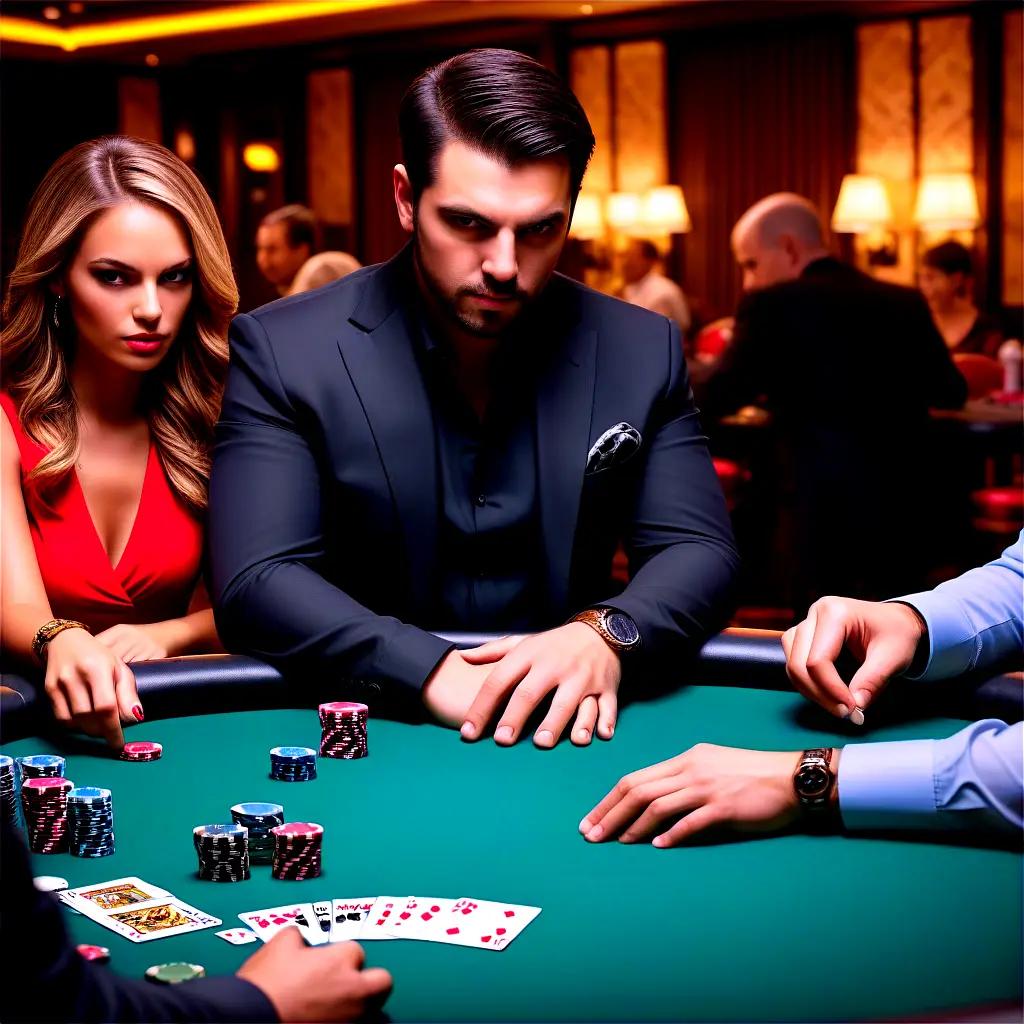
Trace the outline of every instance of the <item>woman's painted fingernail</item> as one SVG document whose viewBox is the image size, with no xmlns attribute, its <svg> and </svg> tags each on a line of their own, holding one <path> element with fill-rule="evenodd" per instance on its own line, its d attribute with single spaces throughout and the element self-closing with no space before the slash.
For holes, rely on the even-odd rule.
<svg viewBox="0 0 1024 1024">
<path fill-rule="evenodd" d="M 136 720 L 140 722 L 144 721 L 145 716 L 141 705 L 137 704 L 131 708 L 132 713 Z"/>
</svg>

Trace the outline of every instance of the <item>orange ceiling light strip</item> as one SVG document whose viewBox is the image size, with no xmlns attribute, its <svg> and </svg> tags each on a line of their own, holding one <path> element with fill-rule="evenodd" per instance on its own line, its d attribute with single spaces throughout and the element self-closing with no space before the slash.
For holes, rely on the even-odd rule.
<svg viewBox="0 0 1024 1024">
<path fill-rule="evenodd" d="M 69 52 L 85 48 L 134 43 L 193 34 L 207 33 L 313 19 L 325 16 L 422 3 L 426 0 L 292 0 L 292 2 L 256 2 L 196 11 L 61 28 L 14 17 L 0 17 L 0 40 L 56 47 Z"/>
</svg>

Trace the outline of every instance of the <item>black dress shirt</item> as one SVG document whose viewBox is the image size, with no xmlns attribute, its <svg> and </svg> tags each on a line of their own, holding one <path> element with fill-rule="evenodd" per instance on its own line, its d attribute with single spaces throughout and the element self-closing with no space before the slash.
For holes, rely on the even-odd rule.
<svg viewBox="0 0 1024 1024">
<path fill-rule="evenodd" d="M 508 632 L 535 629 L 543 602 L 539 599 L 537 571 L 541 561 L 537 514 L 534 345 L 522 337 L 506 340 L 497 352 L 493 369 L 493 390 L 482 421 L 455 384 L 452 352 L 445 342 L 436 339 L 421 316 L 418 337 L 419 357 L 434 413 L 436 455 L 440 488 L 439 577 L 437 587 L 437 628 Z"/>
</svg>

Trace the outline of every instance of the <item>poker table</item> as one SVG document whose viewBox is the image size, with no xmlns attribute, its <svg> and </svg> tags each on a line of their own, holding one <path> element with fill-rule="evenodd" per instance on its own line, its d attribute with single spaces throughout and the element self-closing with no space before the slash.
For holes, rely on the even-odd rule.
<svg viewBox="0 0 1024 1024">
<path fill-rule="evenodd" d="M 462 742 L 456 733 L 385 705 L 379 686 L 282 677 L 257 661 L 232 657 L 177 659 L 137 666 L 147 721 L 129 730 L 130 738 L 162 742 L 163 759 L 143 764 L 121 762 L 91 740 L 53 733 L 30 681 L 5 679 L 4 754 L 62 753 L 74 783 L 111 788 L 117 853 L 94 861 L 63 854 L 33 857 L 35 874 L 65 876 L 73 887 L 135 874 L 237 928 L 239 912 L 310 900 L 378 895 L 467 896 L 543 907 L 541 915 L 501 952 L 408 941 L 366 943 L 368 963 L 390 969 L 396 986 L 386 1010 L 395 1021 L 583 1021 L 959 1019 L 989 1006 L 1018 1007 L 1022 997 L 1022 876 L 1019 838 L 1007 845 L 945 837 L 841 834 L 719 837 L 664 851 L 646 845 L 586 844 L 576 824 L 622 775 L 704 742 L 752 748 L 793 750 L 855 741 L 946 737 L 980 714 L 1020 715 L 1020 684 L 999 690 L 985 683 L 953 689 L 905 687 L 872 710 L 867 729 L 856 731 L 825 716 L 787 688 L 778 636 L 729 631 L 669 678 L 637 686 L 621 712 L 614 740 L 579 749 L 564 741 L 552 750 Z M 282 802 L 288 819 L 323 824 L 323 875 L 303 882 L 274 881 L 267 866 L 253 866 L 251 880 L 232 884 L 199 881 L 191 829 L 197 824 L 230 820 L 229 807 L 240 801 Z M 256 947 L 230 945 L 208 930 L 135 945 L 81 916 L 65 916 L 74 940 L 110 947 L 109 969 L 138 979 L 151 964 L 183 960 L 203 965 L 209 974 L 234 971 Z M 268 749 L 278 744 L 319 745 L 319 699 L 364 699 L 370 706 L 369 757 L 353 761 L 320 759 L 316 781 L 289 784 L 268 779 Z"/>
</svg>

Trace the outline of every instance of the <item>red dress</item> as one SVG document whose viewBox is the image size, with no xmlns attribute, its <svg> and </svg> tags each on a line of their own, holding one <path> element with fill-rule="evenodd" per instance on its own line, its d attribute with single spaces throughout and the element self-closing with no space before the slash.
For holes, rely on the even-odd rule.
<svg viewBox="0 0 1024 1024">
<path fill-rule="evenodd" d="M 11 396 L 0 392 L 0 403 L 15 434 L 20 454 L 22 489 L 37 560 L 53 616 L 80 620 L 97 633 L 118 623 L 143 624 L 180 617 L 186 614 L 199 578 L 203 539 L 203 527 L 176 495 L 165 476 L 156 445 L 151 443 L 139 506 L 126 547 L 116 566 L 112 566 L 93 523 L 76 471 L 44 492 L 37 481 L 26 478 L 48 450 L 24 434 Z"/>
</svg>

